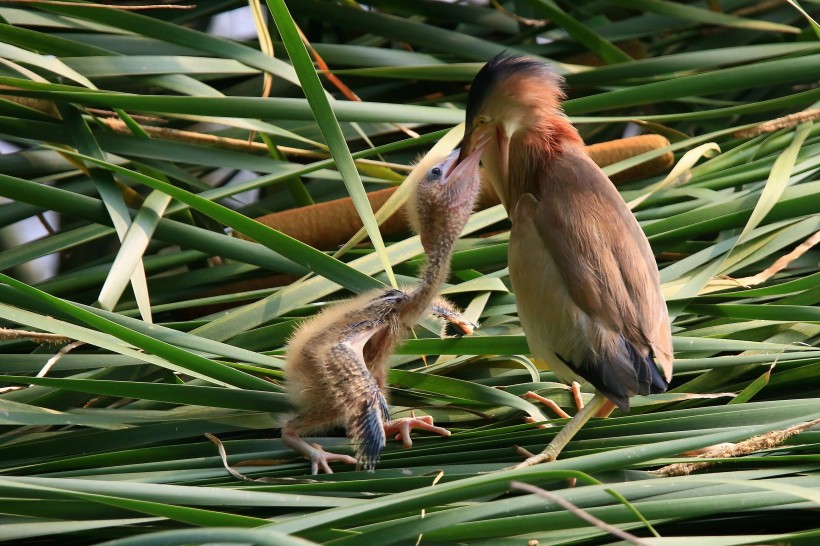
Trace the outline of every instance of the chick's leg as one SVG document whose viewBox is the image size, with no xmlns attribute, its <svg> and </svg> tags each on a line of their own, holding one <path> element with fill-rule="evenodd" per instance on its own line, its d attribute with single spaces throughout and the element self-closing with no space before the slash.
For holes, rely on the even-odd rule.
<svg viewBox="0 0 820 546">
<path fill-rule="evenodd" d="M 333 473 L 328 463 L 332 461 L 338 461 L 347 464 L 356 464 L 357 460 L 352 456 L 327 452 L 318 444 L 309 444 L 300 436 L 299 431 L 299 416 L 284 425 L 282 431 L 282 441 L 289 447 L 298 453 L 309 459 L 311 463 L 311 473 L 314 475 L 318 474 L 320 470 L 325 473 L 329 474 Z"/>
<path fill-rule="evenodd" d="M 385 435 L 391 435 L 395 434 L 395 440 L 402 440 L 404 448 L 408 448 L 412 446 L 412 440 L 410 436 L 410 431 L 414 428 L 425 430 L 447 437 L 452 433 L 447 429 L 433 425 L 433 418 L 429 416 L 415 417 L 414 415 L 410 417 L 395 419 L 384 424 Z"/>
</svg>

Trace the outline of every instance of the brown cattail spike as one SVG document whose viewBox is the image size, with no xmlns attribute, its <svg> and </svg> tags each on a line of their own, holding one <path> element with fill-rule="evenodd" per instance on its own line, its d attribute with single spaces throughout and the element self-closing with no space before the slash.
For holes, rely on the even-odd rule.
<svg viewBox="0 0 820 546">
<path fill-rule="evenodd" d="M 312 246 L 322 249 L 334 249 L 349 239 L 363 226 L 349 197 L 328 202 L 270 214 L 255 219 L 260 222 Z M 587 151 L 595 163 L 602 167 L 654 150 L 669 146 L 669 142 L 665 137 L 657 135 L 642 135 L 588 146 Z M 674 158 L 671 151 L 658 157 L 624 171 L 612 177 L 615 183 L 638 179 L 662 172 L 672 166 Z M 406 215 L 396 213 L 381 225 L 382 234 L 388 235 L 407 230 Z M 488 184 L 484 184 L 478 200 L 478 209 L 484 209 L 499 203 L 499 199 Z M 388 188 L 368 193 L 372 210 L 378 210 L 396 188 Z"/>
</svg>

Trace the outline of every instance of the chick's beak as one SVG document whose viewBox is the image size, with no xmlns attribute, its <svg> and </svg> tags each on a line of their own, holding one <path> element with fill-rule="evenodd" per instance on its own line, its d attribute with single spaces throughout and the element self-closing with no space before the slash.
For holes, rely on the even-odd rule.
<svg viewBox="0 0 820 546">
<path fill-rule="evenodd" d="M 464 152 L 464 146 L 459 153 L 457 160 L 447 166 L 444 183 L 446 183 L 453 179 L 460 178 L 466 176 L 470 176 L 472 172 L 476 170 L 481 159 L 483 152 L 489 141 L 485 138 L 481 138 L 477 145 L 468 153 Z"/>
<path fill-rule="evenodd" d="M 440 183 L 444 186 L 447 196 L 447 207 L 451 209 L 462 209 L 468 201 L 471 207 L 478 193 L 480 185 L 480 178 L 478 166 L 487 142 L 482 142 L 460 162 L 457 161 L 461 154 L 454 151 L 443 167 L 444 175 Z"/>
</svg>

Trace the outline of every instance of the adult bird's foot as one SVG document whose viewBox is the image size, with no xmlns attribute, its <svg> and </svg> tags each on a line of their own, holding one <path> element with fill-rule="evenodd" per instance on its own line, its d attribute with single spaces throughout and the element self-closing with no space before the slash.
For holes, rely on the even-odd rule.
<svg viewBox="0 0 820 546">
<path fill-rule="evenodd" d="M 522 395 L 523 398 L 539 402 L 547 407 L 555 413 L 560 418 L 570 418 L 571 416 L 562 409 L 556 402 L 551 399 L 546 398 L 532 391 L 529 391 Z M 534 420 L 527 420 L 527 422 L 534 422 Z"/>
<path fill-rule="evenodd" d="M 547 446 L 540 454 L 533 455 L 524 449 L 519 447 L 517 452 L 524 454 L 528 458 L 520 464 L 506 468 L 508 469 L 517 469 L 529 467 L 534 465 L 553 461 L 557 459 L 558 454 L 551 446 Z"/>
<path fill-rule="evenodd" d="M 385 435 L 395 435 L 395 440 L 402 440 L 404 448 L 408 448 L 412 446 L 412 441 L 410 437 L 410 431 L 414 428 L 425 430 L 447 437 L 451 435 L 450 431 L 444 428 L 433 425 L 433 418 L 429 416 L 416 417 L 412 417 L 395 419 L 384 424 Z"/>
<path fill-rule="evenodd" d="M 596 393 L 592 400 L 567 423 L 564 426 L 552 440 L 542 453 L 533 456 L 529 456 L 525 461 L 514 468 L 523 468 L 546 462 L 554 461 L 562 451 L 573 438 L 577 432 L 589 419 L 597 413 L 603 410 L 608 410 L 613 403 L 600 393 Z"/>
<path fill-rule="evenodd" d="M 323 449 L 319 444 L 313 444 L 303 450 L 303 455 L 311 461 L 311 473 L 314 475 L 318 474 L 320 470 L 328 475 L 333 473 L 328 463 L 332 461 L 337 461 L 346 464 L 351 464 L 356 465 L 357 461 L 354 457 L 347 455 L 328 452 Z"/>
<path fill-rule="evenodd" d="M 525 416 L 524 421 L 529 424 L 536 424 L 536 428 L 543 429 L 548 428 L 552 428 L 553 426 L 552 424 L 541 421 L 543 420 L 532 416 Z"/>
<path fill-rule="evenodd" d="M 571 418 L 571 416 L 562 409 L 557 403 L 534 392 L 529 391 L 521 397 L 537 401 L 549 408 L 561 418 Z M 570 390 L 576 407 L 579 411 L 585 406 L 581 395 L 580 384 L 574 380 L 570 386 Z"/>
<path fill-rule="evenodd" d="M 517 469 L 529 467 L 538 464 L 555 461 L 556 457 L 550 453 L 546 453 L 542 452 L 527 459 L 521 463 L 513 467 Z"/>
</svg>

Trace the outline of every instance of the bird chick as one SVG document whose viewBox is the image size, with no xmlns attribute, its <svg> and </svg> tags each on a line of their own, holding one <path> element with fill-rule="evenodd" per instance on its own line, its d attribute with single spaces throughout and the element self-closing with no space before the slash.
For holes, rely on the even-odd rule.
<svg viewBox="0 0 820 546">
<path fill-rule="evenodd" d="M 520 321 L 532 353 L 546 361 L 562 382 L 588 381 L 599 392 L 544 452 L 524 464 L 551 461 L 579 427 L 596 412 L 616 405 L 626 412 L 631 396 L 665 392 L 672 375 L 671 331 L 653 252 L 639 224 L 605 173 L 587 156 L 582 139 L 561 109 L 563 79 L 544 63 L 524 57 L 499 55 L 486 64 L 475 77 L 467 103 L 467 127 L 461 154 L 465 158 L 479 140 L 489 140 L 481 161 L 512 222 L 509 247 L 509 275 L 516 298 Z"/>
<path fill-rule="evenodd" d="M 469 217 L 480 186 L 478 164 L 482 147 L 476 151 L 458 164 L 458 151 L 428 171 L 418 184 L 411 202 L 410 210 L 427 257 L 419 285 L 411 290 L 386 289 L 369 292 L 331 307 L 305 323 L 297 330 L 287 346 L 285 372 L 287 392 L 298 413 L 282 427 L 282 439 L 284 443 L 310 460 L 312 473 L 332 473 L 328 461 L 339 461 L 371 470 L 375 467 L 388 435 L 396 434 L 408 448 L 411 444 L 409 432 L 414 426 L 448 437 L 450 431 L 433 425 L 431 418 L 406 418 L 390 421 L 385 391 L 387 361 L 395 347 L 426 312 L 434 314 L 470 334 L 474 325 L 463 318 L 449 302 L 435 296 L 449 274 L 449 264 L 454 244 Z M 356 457 L 326 452 L 320 446 L 308 444 L 301 436 L 342 424 L 356 444 Z"/>
</svg>

